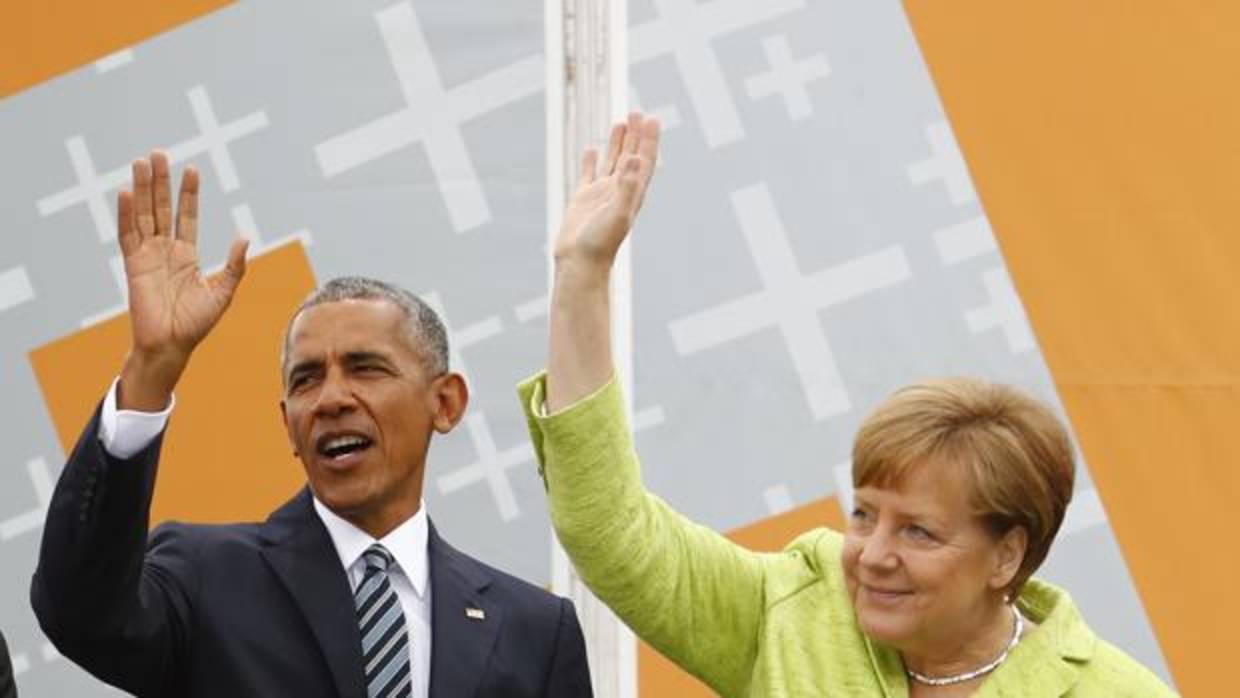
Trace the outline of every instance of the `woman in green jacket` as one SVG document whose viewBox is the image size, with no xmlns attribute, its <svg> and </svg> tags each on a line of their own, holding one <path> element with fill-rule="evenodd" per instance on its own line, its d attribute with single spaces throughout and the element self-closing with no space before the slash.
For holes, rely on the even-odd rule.
<svg viewBox="0 0 1240 698">
<path fill-rule="evenodd" d="M 855 506 L 844 534 L 823 528 L 802 534 L 781 553 L 755 554 L 680 516 L 643 488 L 619 389 L 612 376 L 608 290 L 611 264 L 641 205 L 658 154 L 658 123 L 635 113 L 613 130 L 606 163 L 593 150 L 584 156 L 581 183 L 565 214 L 557 244 L 547 373 L 522 384 L 520 391 L 550 498 L 551 516 L 561 542 L 586 584 L 641 637 L 724 696 L 822 696 L 939 698 L 953 696 L 1172 696 L 1152 673 L 1091 632 L 1064 591 L 1030 577 L 1046 555 L 1071 497 L 1074 470 L 1071 443 L 1063 426 L 1047 407 L 1011 388 L 969 379 L 932 382 L 901 389 L 864 421 L 853 446 Z"/>
</svg>

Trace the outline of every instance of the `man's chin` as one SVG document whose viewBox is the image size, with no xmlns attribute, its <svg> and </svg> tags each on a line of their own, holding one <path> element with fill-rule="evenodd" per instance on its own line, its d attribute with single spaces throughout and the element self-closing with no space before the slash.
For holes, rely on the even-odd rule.
<svg viewBox="0 0 1240 698">
<path fill-rule="evenodd" d="M 363 488 L 352 486 L 347 483 L 335 483 L 329 484 L 321 483 L 312 484 L 311 488 L 316 498 L 331 511 L 342 518 L 350 519 L 365 509 L 368 498 Z"/>
</svg>

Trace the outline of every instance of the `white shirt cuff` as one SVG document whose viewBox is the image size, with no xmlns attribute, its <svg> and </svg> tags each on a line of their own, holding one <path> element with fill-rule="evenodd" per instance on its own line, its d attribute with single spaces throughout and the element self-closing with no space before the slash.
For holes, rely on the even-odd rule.
<svg viewBox="0 0 1240 698">
<path fill-rule="evenodd" d="M 146 412 L 131 410 L 118 410 L 117 405 L 118 376 L 112 384 L 102 406 L 98 437 L 106 452 L 114 458 L 129 459 L 154 441 L 166 426 L 170 415 L 175 405 L 175 396 L 172 396 L 168 406 L 160 412 Z"/>
</svg>

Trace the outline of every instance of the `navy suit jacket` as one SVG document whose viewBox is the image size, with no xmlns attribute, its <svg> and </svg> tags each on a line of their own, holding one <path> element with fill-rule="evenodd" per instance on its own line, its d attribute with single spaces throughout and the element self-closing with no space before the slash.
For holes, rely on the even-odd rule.
<svg viewBox="0 0 1240 698">
<path fill-rule="evenodd" d="M 314 511 L 309 490 L 304 489 L 262 523 L 219 525 L 164 524 L 148 534 L 149 512 L 162 436 L 134 457 L 123 461 L 107 454 L 97 438 L 98 410 L 68 460 L 50 503 L 30 599 L 40 624 L 59 651 L 104 681 L 140 696 L 296 696 L 300 698 L 365 698 L 360 637 L 349 582 L 326 529 Z M 591 695 L 583 638 L 572 603 L 470 558 L 442 541 L 432 524 L 427 545 L 432 598 L 430 690 L 431 697 L 575 697 Z"/>
</svg>

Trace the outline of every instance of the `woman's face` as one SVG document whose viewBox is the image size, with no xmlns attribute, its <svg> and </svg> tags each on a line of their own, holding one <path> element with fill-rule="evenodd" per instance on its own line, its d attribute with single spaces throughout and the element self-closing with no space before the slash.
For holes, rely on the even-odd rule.
<svg viewBox="0 0 1240 698">
<path fill-rule="evenodd" d="M 989 532 L 972 510 L 969 484 L 961 468 L 927 464 L 913 468 L 898 486 L 887 488 L 868 486 L 855 490 L 855 505 L 846 530 L 842 561 L 848 589 L 860 627 L 868 637 L 901 651 L 940 647 L 975 636 L 1003 601 L 1003 590 L 1017 572 L 1025 549 L 1023 532 L 1017 529 L 998 539 Z"/>
</svg>

